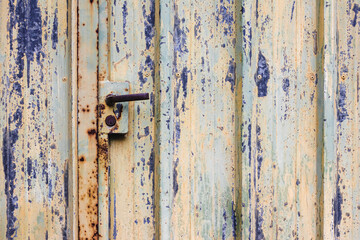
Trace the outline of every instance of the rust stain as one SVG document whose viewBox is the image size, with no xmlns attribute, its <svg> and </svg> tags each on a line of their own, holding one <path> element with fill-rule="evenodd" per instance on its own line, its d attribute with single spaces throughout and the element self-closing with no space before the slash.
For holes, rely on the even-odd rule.
<svg viewBox="0 0 360 240">
<path fill-rule="evenodd" d="M 96 133 L 96 129 L 89 129 L 87 133 L 91 136 L 94 135 L 96 135 L 97 131 Z"/>
</svg>

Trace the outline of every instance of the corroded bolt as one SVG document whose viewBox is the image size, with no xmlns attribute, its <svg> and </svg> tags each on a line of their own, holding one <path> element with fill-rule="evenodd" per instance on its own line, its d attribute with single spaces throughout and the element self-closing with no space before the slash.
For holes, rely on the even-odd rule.
<svg viewBox="0 0 360 240">
<path fill-rule="evenodd" d="M 110 127 L 114 126 L 116 124 L 116 120 L 115 116 L 111 115 L 108 115 L 105 120 L 106 125 Z"/>
</svg>

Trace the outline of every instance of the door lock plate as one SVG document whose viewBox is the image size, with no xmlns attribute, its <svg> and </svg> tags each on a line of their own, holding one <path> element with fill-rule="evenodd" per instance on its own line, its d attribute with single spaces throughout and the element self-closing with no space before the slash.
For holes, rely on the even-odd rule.
<svg viewBox="0 0 360 240">
<path fill-rule="evenodd" d="M 124 134 L 128 133 L 128 118 L 129 110 L 128 112 L 129 102 L 117 102 L 112 106 L 106 105 L 106 97 L 111 94 L 120 95 L 129 94 L 129 83 L 125 82 L 114 82 L 106 81 L 99 83 L 99 98 L 98 113 L 99 129 L 99 133 L 112 134 Z"/>
</svg>

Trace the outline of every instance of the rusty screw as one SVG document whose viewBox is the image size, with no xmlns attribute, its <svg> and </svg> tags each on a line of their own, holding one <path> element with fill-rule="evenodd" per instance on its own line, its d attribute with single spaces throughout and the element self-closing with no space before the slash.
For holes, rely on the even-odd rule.
<svg viewBox="0 0 360 240">
<path fill-rule="evenodd" d="M 108 115 L 105 120 L 106 125 L 110 127 L 112 127 L 116 124 L 116 120 L 115 116 L 111 115 Z"/>
</svg>

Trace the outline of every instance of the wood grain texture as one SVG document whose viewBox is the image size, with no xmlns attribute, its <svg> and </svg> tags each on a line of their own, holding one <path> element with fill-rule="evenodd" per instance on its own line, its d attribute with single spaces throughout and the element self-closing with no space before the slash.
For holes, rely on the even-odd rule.
<svg viewBox="0 0 360 240">
<path fill-rule="evenodd" d="M 359 46 L 359 21 L 357 17 L 360 5 L 359 1 L 332 1 L 325 4 L 324 19 L 324 57 L 324 147 L 324 239 L 354 239 L 359 238 L 359 190 L 359 157 L 359 78 L 360 57 Z"/>
<path fill-rule="evenodd" d="M 71 131 L 72 127 L 71 86 L 71 57 L 70 18 L 69 14 L 70 4 L 65 1 L 0 1 L 1 11 L 0 24 L 1 32 L 0 43 L 1 109 L 0 119 L 1 137 L 0 192 L 1 215 L 0 226 L 0 239 L 71 239 L 74 231 L 72 224 L 72 216 L 69 211 L 74 201 L 72 189 L 69 189 L 69 173 L 72 173 L 72 140 Z"/>
<path fill-rule="evenodd" d="M 235 66 L 239 58 L 235 56 L 236 37 L 236 4 L 232 1 L 213 1 L 209 2 L 195 1 L 160 1 L 160 112 L 159 147 L 160 163 L 160 238 L 165 239 L 229 239 L 234 238 L 236 223 L 234 210 L 235 206 L 235 172 L 236 152 L 235 93 L 236 77 Z"/>
<path fill-rule="evenodd" d="M 66 2 L 34 0 L 0 1 L 0 33 L 0 60 L 1 87 L 0 92 L 0 135 L 2 151 L 0 169 L 0 207 L 0 239 L 72 239 L 360 239 L 360 188 L 358 183 L 360 175 L 360 109 L 359 105 L 360 73 L 360 0 L 210 0 L 125 0 L 73 1 L 70 7 Z M 97 113 L 99 82 L 129 82 L 129 93 L 150 92 L 150 101 L 129 103 L 129 132 L 125 135 L 97 134 Z"/>
<path fill-rule="evenodd" d="M 99 222 L 98 215 L 98 165 L 97 114 L 97 107 L 98 101 L 97 97 L 98 71 L 98 5 L 97 1 L 78 1 L 77 12 L 78 19 L 77 26 L 78 34 L 77 39 L 78 59 L 77 82 L 78 94 L 77 99 L 78 105 L 78 132 L 77 136 L 78 144 L 78 171 L 79 219 L 79 239 L 98 239 Z"/>
<path fill-rule="evenodd" d="M 107 164 L 100 167 L 99 173 L 105 176 L 106 184 L 100 184 L 99 192 L 107 196 L 107 203 L 99 210 L 104 220 L 109 219 L 109 224 L 103 230 L 105 235 L 104 239 L 152 239 L 155 235 L 155 177 L 154 173 L 155 161 L 154 151 L 155 141 L 154 99 L 155 85 L 155 40 L 156 36 L 155 27 L 155 0 L 120 1 L 99 1 L 100 12 L 99 19 L 100 25 L 99 40 L 99 81 L 128 82 L 130 86 L 129 93 L 139 93 L 146 92 L 150 93 L 150 101 L 129 103 L 129 132 L 124 136 L 109 136 L 109 157 Z"/>
</svg>

